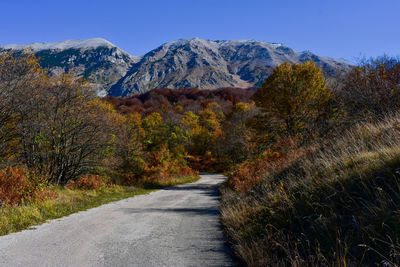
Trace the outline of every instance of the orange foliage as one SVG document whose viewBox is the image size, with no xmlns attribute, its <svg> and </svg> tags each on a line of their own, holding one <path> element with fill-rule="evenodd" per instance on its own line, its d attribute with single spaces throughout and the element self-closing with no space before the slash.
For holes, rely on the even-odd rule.
<svg viewBox="0 0 400 267">
<path fill-rule="evenodd" d="M 216 158 L 212 156 L 211 151 L 210 153 L 209 151 L 204 154 L 206 155 L 194 156 L 187 156 L 189 164 L 193 169 L 205 171 L 209 172 L 213 172 L 220 171 L 217 160 Z"/>
<path fill-rule="evenodd" d="M 150 181 L 164 181 L 172 179 L 176 177 L 182 177 L 187 176 L 196 175 L 199 173 L 188 166 L 181 166 L 171 163 L 165 163 L 164 166 L 160 165 L 156 165 L 151 167 L 146 168 L 147 173 L 146 178 Z"/>
<path fill-rule="evenodd" d="M 268 153 L 263 157 L 254 161 L 246 162 L 238 166 L 232 173 L 229 177 L 228 182 L 228 186 L 237 191 L 242 192 L 246 192 L 250 190 L 255 186 L 262 180 L 262 176 L 266 171 L 270 170 L 277 161 L 282 158 L 282 154 L 278 152 L 274 152 L 268 151 Z"/>
<path fill-rule="evenodd" d="M 295 149 L 287 151 L 283 148 L 279 149 L 276 148 L 268 150 L 264 153 L 262 157 L 252 161 L 248 161 L 243 163 L 239 165 L 233 170 L 229 176 L 228 183 L 229 187 L 239 192 L 246 192 L 252 189 L 263 180 L 263 178 L 267 177 L 270 172 L 278 170 L 294 161 L 308 153 L 312 152 L 316 148 L 310 147 L 306 149 Z"/>
<path fill-rule="evenodd" d="M 53 190 L 41 188 L 39 183 L 33 179 L 31 179 L 27 176 L 26 172 L 23 168 L 19 168 L 7 167 L 7 168 L 0 170 L 0 204 L 12 205 L 19 204 L 25 201 L 39 200 L 40 201 L 49 198 L 53 198 L 58 194 Z"/>
<path fill-rule="evenodd" d="M 88 190 L 93 190 L 107 185 L 107 182 L 102 176 L 98 175 L 84 175 L 86 176 L 81 176 L 77 181 L 71 180 L 67 183 L 66 187 L 70 189 L 76 189 L 76 188 Z"/>
</svg>

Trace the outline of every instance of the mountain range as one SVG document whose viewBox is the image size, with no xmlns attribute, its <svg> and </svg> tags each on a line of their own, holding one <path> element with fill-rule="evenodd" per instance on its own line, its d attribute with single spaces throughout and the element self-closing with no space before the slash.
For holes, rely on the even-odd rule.
<svg viewBox="0 0 400 267">
<path fill-rule="evenodd" d="M 36 43 L 25 45 L 14 44 L 0 46 L 4 49 L 13 51 L 30 50 L 40 59 L 40 64 L 52 74 L 57 74 L 64 71 L 71 72 L 75 75 L 84 77 L 94 86 L 100 96 L 110 95 L 117 96 L 124 96 L 143 93 L 155 88 L 176 88 L 195 87 L 201 89 L 211 89 L 225 87 L 239 87 L 244 88 L 260 86 L 265 79 L 271 74 L 273 69 L 284 62 L 296 63 L 308 61 L 312 61 L 321 67 L 326 76 L 335 76 L 349 68 L 350 64 L 342 60 L 319 56 L 309 51 L 298 52 L 280 43 L 270 43 L 253 40 L 220 40 L 214 41 L 197 38 L 181 39 L 165 43 L 142 56 L 133 56 L 106 40 L 98 38 L 79 40 L 70 40 L 52 43 Z"/>
</svg>

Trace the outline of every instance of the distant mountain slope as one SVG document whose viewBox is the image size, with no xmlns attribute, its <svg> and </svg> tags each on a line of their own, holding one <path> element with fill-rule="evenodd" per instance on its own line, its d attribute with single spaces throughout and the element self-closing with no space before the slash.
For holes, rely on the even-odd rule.
<svg viewBox="0 0 400 267">
<path fill-rule="evenodd" d="M 2 48 L 20 50 L 30 47 L 41 60 L 42 66 L 48 68 L 53 73 L 72 70 L 76 75 L 82 76 L 95 85 L 101 95 L 123 96 L 146 92 L 155 88 L 177 88 L 196 87 L 200 89 L 210 89 L 224 87 L 240 87 L 244 88 L 261 85 L 276 66 L 285 62 L 297 63 L 310 60 L 316 62 L 328 76 L 333 76 L 349 67 L 349 64 L 341 60 L 318 56 L 308 51 L 298 52 L 282 44 L 269 43 L 252 40 L 212 41 L 197 38 L 176 40 L 164 44 L 141 57 L 134 57 L 130 55 L 104 39 L 97 38 L 82 40 L 73 40 L 47 44 L 37 43 L 30 45 L 7 45 Z"/>
<path fill-rule="evenodd" d="M 117 84 L 113 85 L 110 91 L 109 95 L 127 95 L 145 92 L 151 89 L 164 87 L 173 88 L 196 87 L 202 89 L 225 87 L 243 87 L 260 86 L 265 79 L 269 76 L 274 68 L 284 62 L 298 63 L 310 60 L 315 62 L 327 75 L 334 75 L 338 72 L 349 67 L 349 64 L 343 61 L 319 56 L 309 52 L 297 52 L 290 48 L 281 44 L 268 43 L 251 40 L 219 41 L 210 41 L 196 38 L 168 42 L 144 55 L 141 60 L 132 66 L 127 73 Z"/>
<path fill-rule="evenodd" d="M 40 63 L 44 68 L 48 68 L 51 73 L 56 74 L 65 71 L 72 71 L 75 75 L 85 77 L 97 90 L 99 95 L 107 95 L 110 87 L 123 77 L 126 73 L 131 64 L 137 62 L 138 57 L 133 57 L 113 44 L 101 38 L 93 38 L 95 39 L 75 40 L 69 40 L 61 42 L 51 43 L 36 43 L 28 45 L 6 45 L 1 48 L 6 49 L 11 49 L 16 50 L 29 49 L 33 51 L 36 56 L 40 58 Z"/>
</svg>

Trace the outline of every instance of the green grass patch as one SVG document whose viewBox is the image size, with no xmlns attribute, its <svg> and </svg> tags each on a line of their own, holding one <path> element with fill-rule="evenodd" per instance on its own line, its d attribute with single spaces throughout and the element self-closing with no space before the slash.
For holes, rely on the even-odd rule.
<svg viewBox="0 0 400 267">
<path fill-rule="evenodd" d="M 155 190 L 132 187 L 115 186 L 111 188 L 103 188 L 95 190 L 72 190 L 60 188 L 57 189 L 58 196 L 56 198 L 34 203 L 29 203 L 17 206 L 5 207 L 0 207 L 0 235 L 4 235 L 23 230 L 35 225 L 41 224 L 49 220 L 62 217 L 81 211 L 115 201 L 134 196 L 148 193 Z"/>
</svg>

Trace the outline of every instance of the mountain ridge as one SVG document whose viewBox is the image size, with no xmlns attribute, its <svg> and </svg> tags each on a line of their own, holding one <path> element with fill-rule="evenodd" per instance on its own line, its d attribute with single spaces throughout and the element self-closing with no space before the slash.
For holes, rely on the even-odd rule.
<svg viewBox="0 0 400 267">
<path fill-rule="evenodd" d="M 235 40 L 207 40 L 195 37 L 175 40 L 167 42 L 141 56 L 133 56 L 106 40 L 101 38 L 71 40 L 49 43 L 36 43 L 25 45 L 14 44 L 1 46 L 2 49 L 18 51 L 29 49 L 39 57 L 42 66 L 49 69 L 50 73 L 56 74 L 62 71 L 72 71 L 75 75 L 84 77 L 92 83 L 101 96 L 107 95 L 124 96 L 147 92 L 152 89 L 165 87 L 174 88 L 196 87 L 200 89 L 211 89 L 225 87 L 240 87 L 244 88 L 258 86 L 269 76 L 274 68 L 283 62 L 298 63 L 308 61 L 312 61 L 322 68 L 326 76 L 334 76 L 350 67 L 349 63 L 339 59 L 319 56 L 309 51 L 299 52 L 281 43 L 271 43 L 258 41 L 253 39 Z"/>
</svg>

